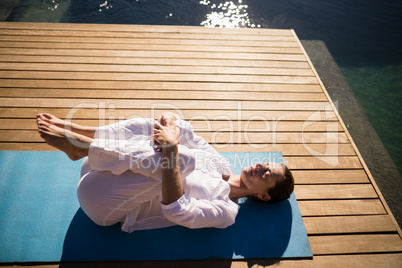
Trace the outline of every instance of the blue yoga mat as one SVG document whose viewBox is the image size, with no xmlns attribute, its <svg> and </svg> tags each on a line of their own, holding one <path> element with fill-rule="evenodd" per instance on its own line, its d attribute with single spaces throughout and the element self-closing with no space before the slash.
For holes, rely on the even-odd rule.
<svg viewBox="0 0 402 268">
<path fill-rule="evenodd" d="M 79 180 L 81 161 L 72 162 L 61 152 L 30 152 L 0 151 L 0 262 L 43 262 L 66 261 L 141 260 L 182 260 L 219 259 L 311 257 L 312 253 L 297 203 L 294 194 L 286 201 L 275 204 L 265 204 L 252 200 L 242 199 L 239 203 L 241 207 L 235 224 L 225 229 L 210 228 L 193 230 L 178 226 L 155 230 L 137 231 L 130 234 L 121 231 L 119 224 L 108 227 L 99 227 L 90 220 L 79 207 L 76 195 L 76 187 Z M 235 173 L 239 174 L 241 167 L 268 161 L 283 162 L 282 154 L 278 152 L 246 153 L 226 152 L 222 154 L 230 160 L 233 165 Z"/>
</svg>

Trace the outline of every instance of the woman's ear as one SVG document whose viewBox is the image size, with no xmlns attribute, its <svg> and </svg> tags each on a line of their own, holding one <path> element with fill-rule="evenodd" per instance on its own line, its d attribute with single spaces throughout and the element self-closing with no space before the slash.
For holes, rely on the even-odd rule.
<svg viewBox="0 0 402 268">
<path fill-rule="evenodd" d="M 272 198 L 271 197 L 268 193 L 259 193 L 255 196 L 258 196 L 256 197 L 263 201 L 268 201 Z"/>
</svg>

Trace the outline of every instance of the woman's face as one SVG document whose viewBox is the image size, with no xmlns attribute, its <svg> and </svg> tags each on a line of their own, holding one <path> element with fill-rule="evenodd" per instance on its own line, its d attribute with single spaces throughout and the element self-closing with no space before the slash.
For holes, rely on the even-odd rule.
<svg viewBox="0 0 402 268">
<path fill-rule="evenodd" d="M 256 164 L 252 166 L 248 167 L 242 169 L 241 175 L 241 179 L 247 189 L 253 192 L 258 193 L 266 193 L 267 191 L 275 186 L 277 182 L 283 179 L 285 174 L 285 168 L 281 164 L 273 162 L 267 162 L 262 164 Z"/>
</svg>

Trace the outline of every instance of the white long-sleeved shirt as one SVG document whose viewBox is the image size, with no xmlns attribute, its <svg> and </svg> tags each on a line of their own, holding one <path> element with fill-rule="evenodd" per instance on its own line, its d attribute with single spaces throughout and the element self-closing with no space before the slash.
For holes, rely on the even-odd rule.
<svg viewBox="0 0 402 268">
<path fill-rule="evenodd" d="M 232 174 L 231 167 L 226 158 L 222 156 L 202 138 L 196 135 L 188 122 L 181 120 L 174 121 L 180 129 L 179 150 L 180 167 L 184 190 L 184 195 L 175 202 L 165 205 L 161 203 L 161 154 L 154 150 L 151 134 L 155 119 L 132 119 L 103 127 L 98 128 L 89 150 L 89 164 L 92 170 L 109 172 L 114 175 L 129 176 L 135 181 L 134 186 L 130 185 L 121 195 L 116 198 L 120 193 L 112 193 L 114 200 L 122 200 L 121 204 L 111 206 L 110 216 L 114 213 L 112 209 L 128 211 L 122 223 L 122 231 L 131 232 L 137 230 L 160 228 L 175 225 L 181 225 L 190 228 L 200 228 L 209 227 L 224 228 L 234 223 L 239 207 L 238 205 L 229 199 L 230 187 L 227 182 L 222 179 L 222 174 Z M 84 211 L 91 217 L 91 211 L 82 204 Z M 110 206 L 103 200 L 102 206 Z"/>
</svg>

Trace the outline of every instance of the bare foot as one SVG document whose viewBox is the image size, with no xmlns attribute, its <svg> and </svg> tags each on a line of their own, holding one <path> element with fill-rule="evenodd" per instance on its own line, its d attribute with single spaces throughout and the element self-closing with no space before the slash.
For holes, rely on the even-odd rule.
<svg viewBox="0 0 402 268">
<path fill-rule="evenodd" d="M 62 128 L 71 130 L 71 122 L 68 122 L 57 117 L 51 114 L 47 113 L 39 113 L 37 116 L 37 123 L 39 119 L 50 124 Z"/>
<path fill-rule="evenodd" d="M 40 121 L 45 122 L 51 125 L 80 134 L 90 138 L 94 137 L 96 131 L 96 127 L 83 126 L 66 120 L 63 120 L 51 114 L 47 113 L 39 113 L 37 116 L 37 123 L 39 124 Z"/>
<path fill-rule="evenodd" d="M 74 161 L 82 158 L 88 155 L 88 149 L 90 142 L 89 138 L 86 139 L 79 136 L 70 131 L 49 123 L 50 122 L 38 118 L 37 122 L 38 124 L 38 130 L 41 137 L 45 140 L 47 144 L 60 150 L 66 153 L 69 158 Z"/>
</svg>

